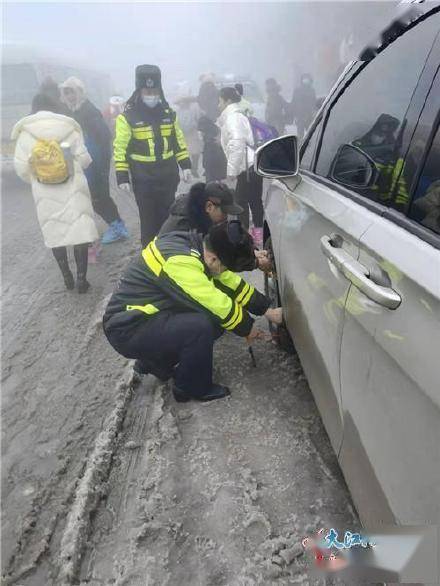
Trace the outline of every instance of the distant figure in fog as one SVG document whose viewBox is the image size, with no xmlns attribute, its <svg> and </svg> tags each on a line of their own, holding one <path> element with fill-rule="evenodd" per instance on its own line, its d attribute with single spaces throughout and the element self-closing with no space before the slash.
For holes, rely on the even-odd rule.
<svg viewBox="0 0 440 586">
<path fill-rule="evenodd" d="M 227 162 L 225 154 L 221 145 L 220 136 L 220 129 L 208 116 L 204 115 L 199 119 L 198 125 L 198 129 L 202 136 L 203 142 L 203 150 L 202 163 L 205 173 L 206 182 L 218 181 L 226 179 L 227 167 Z"/>
<path fill-rule="evenodd" d="M 94 209 L 97 214 L 109 225 L 101 240 L 104 245 L 128 238 L 129 234 L 124 223 L 120 217 L 117 207 L 110 195 L 109 177 L 112 152 L 112 137 L 109 129 L 99 109 L 90 102 L 87 98 L 84 84 L 78 78 L 70 77 L 61 86 L 63 100 L 69 109 L 72 117 L 76 120 L 81 127 L 84 134 L 86 146 L 92 158 L 92 163 L 86 173 Z"/>
<path fill-rule="evenodd" d="M 201 109 L 209 119 L 215 122 L 217 120 L 219 113 L 218 104 L 219 96 L 219 92 L 215 84 L 215 76 L 211 73 L 201 74 L 199 81 L 201 83 L 198 96 L 198 103 Z"/>
<path fill-rule="evenodd" d="M 116 119 L 124 110 L 125 104 L 125 100 L 122 96 L 118 95 L 113 95 L 109 100 L 108 106 L 106 108 L 103 113 L 104 120 L 105 120 L 113 138 L 114 138 L 115 134 L 115 125 Z"/>
<path fill-rule="evenodd" d="M 88 261 L 88 244 L 94 241 L 98 236 L 89 190 L 83 171 L 92 161 L 84 143 L 80 126 L 71 118 L 58 113 L 57 104 L 46 95 L 39 94 L 34 99 L 32 105 L 32 114 L 19 121 L 13 129 L 12 138 L 16 143 L 14 164 L 18 176 L 31 185 L 38 218 L 46 246 L 51 249 L 62 273 L 66 288 L 70 290 L 74 288 L 75 282 L 69 266 L 66 246 L 73 246 L 77 270 L 77 291 L 84 294 L 90 286 L 86 278 Z"/>
<path fill-rule="evenodd" d="M 285 127 L 289 120 L 290 114 L 290 106 L 281 94 L 281 88 L 274 78 L 270 78 L 266 80 L 266 90 L 267 96 L 265 118 L 266 123 L 275 128 L 280 135 L 285 134 Z"/>
<path fill-rule="evenodd" d="M 237 92 L 241 97 L 240 105 L 241 109 L 242 112 L 247 116 L 253 116 L 253 111 L 252 107 L 250 103 L 247 99 L 244 98 L 244 88 L 242 83 L 237 83 L 233 85 Z"/>
<path fill-rule="evenodd" d="M 202 152 L 202 142 L 198 130 L 198 122 L 201 115 L 201 110 L 191 93 L 188 82 L 180 82 L 177 95 L 175 99 L 177 117 L 181 128 L 184 134 L 188 149 L 190 154 L 192 165 L 192 172 L 195 177 L 199 178 L 199 170 L 200 156 Z"/>
<path fill-rule="evenodd" d="M 298 137 L 301 141 L 304 136 L 306 130 L 311 123 L 316 111 L 317 100 L 315 90 L 313 84 L 313 79 L 311 75 L 306 73 L 301 76 L 300 84 L 295 89 L 293 95 L 291 107 L 294 121 L 296 124 Z"/>
</svg>

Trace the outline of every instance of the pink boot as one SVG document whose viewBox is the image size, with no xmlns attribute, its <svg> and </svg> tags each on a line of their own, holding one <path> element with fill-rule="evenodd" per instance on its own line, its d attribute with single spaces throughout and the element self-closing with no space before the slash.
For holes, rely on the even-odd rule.
<svg viewBox="0 0 440 586">
<path fill-rule="evenodd" d="M 99 253 L 98 246 L 99 246 L 98 242 L 94 242 L 89 246 L 88 251 L 88 263 L 91 264 L 96 264 L 97 262 L 97 258 Z"/>
</svg>

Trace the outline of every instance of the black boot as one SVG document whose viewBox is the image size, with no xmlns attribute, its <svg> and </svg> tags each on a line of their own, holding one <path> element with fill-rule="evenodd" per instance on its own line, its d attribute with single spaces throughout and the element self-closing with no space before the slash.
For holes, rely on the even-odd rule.
<svg viewBox="0 0 440 586">
<path fill-rule="evenodd" d="M 214 400 L 224 398 L 231 395 L 229 388 L 225 386 L 214 383 L 211 388 L 208 392 L 202 395 L 192 395 L 186 392 L 174 385 L 173 389 L 173 393 L 174 397 L 177 402 L 187 402 L 193 400 L 205 402 Z"/>
<path fill-rule="evenodd" d="M 67 290 L 73 290 L 75 285 L 74 278 L 69 266 L 67 255 L 67 248 L 63 247 L 52 248 L 52 252 L 54 256 L 61 271 L 64 281 Z"/>
<path fill-rule="evenodd" d="M 86 278 L 88 263 L 88 243 L 74 246 L 74 254 L 77 267 L 77 290 L 80 295 L 86 293 L 90 286 L 90 285 Z"/>
<path fill-rule="evenodd" d="M 69 268 L 67 271 L 63 273 L 64 282 L 67 290 L 72 290 L 74 289 L 75 283 L 73 275 Z"/>
<path fill-rule="evenodd" d="M 90 284 L 85 277 L 86 276 L 78 275 L 77 280 L 77 290 L 79 294 L 83 294 L 87 292 L 90 286 Z"/>
</svg>

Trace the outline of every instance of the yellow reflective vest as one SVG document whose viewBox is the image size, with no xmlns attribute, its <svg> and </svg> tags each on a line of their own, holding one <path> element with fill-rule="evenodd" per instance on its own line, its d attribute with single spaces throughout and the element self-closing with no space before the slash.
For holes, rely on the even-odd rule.
<svg viewBox="0 0 440 586">
<path fill-rule="evenodd" d="M 177 162 L 182 169 L 191 169 L 191 163 L 189 153 L 183 133 L 177 120 L 176 113 L 166 106 L 159 111 L 149 112 L 147 108 L 133 106 L 117 117 L 115 128 L 114 151 L 114 158 L 118 184 L 129 182 L 129 171 L 134 175 L 160 175 L 169 176 L 173 171 L 178 175 Z"/>
</svg>

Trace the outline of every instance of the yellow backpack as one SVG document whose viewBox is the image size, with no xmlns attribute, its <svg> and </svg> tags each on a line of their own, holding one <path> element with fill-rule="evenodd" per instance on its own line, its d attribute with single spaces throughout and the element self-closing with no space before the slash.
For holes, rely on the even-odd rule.
<svg viewBox="0 0 440 586">
<path fill-rule="evenodd" d="M 38 139 L 32 150 L 30 161 L 31 167 L 39 182 L 46 184 L 59 184 L 65 182 L 69 176 L 68 166 L 64 156 L 63 150 L 58 142 L 54 140 L 48 140 Z"/>
</svg>

